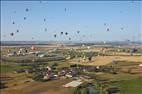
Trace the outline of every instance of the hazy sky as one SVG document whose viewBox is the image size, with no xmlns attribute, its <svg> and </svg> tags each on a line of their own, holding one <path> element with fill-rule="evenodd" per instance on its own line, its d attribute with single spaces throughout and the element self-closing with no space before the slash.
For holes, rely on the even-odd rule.
<svg viewBox="0 0 142 94">
<path fill-rule="evenodd" d="M 142 1 L 133 1 L 135 2 L 129 1 L 71 1 L 42 1 L 40 4 L 40 1 L 2 1 L 1 4 L 1 40 L 7 40 L 14 41 L 12 40 L 22 41 L 39 40 L 48 41 L 53 40 L 58 41 L 68 41 L 69 37 L 70 37 L 72 41 L 112 41 L 119 40 L 117 41 L 124 40 L 140 40 L 140 34 L 142 31 L 142 14 L 141 16 L 142 10 Z M 60 32 L 68 32 L 68 35 L 61 35 Z M 10 33 L 14 33 L 14 36 L 10 36 Z M 18 28 L 19 32 L 17 34 L 16 31 Z M 58 35 L 55 39 L 54 34 Z M 29 11 L 27 13 L 26 9 L 27 7 Z M 80 33 L 78 34 L 77 32 L 79 29 Z M 44 23 L 44 19 L 45 17 L 46 21 Z M 45 33 L 45 28 L 47 28 L 47 30 Z M 26 17 L 26 20 L 24 20 L 24 17 Z M 15 24 L 12 24 L 14 20 Z M 109 29 L 109 31 L 106 30 Z"/>
</svg>

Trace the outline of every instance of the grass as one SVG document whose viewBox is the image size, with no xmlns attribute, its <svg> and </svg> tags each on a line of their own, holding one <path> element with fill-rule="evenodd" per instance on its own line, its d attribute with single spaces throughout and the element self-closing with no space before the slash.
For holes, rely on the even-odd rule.
<svg viewBox="0 0 142 94">
<path fill-rule="evenodd" d="M 1 65 L 0 68 L 1 73 L 10 72 L 12 72 L 19 69 L 28 69 L 32 67 L 30 66 L 24 66 L 12 65 Z"/>
<path fill-rule="evenodd" d="M 1 73 L 4 72 L 10 72 L 14 70 L 14 69 L 15 68 L 8 65 L 1 65 Z"/>
<path fill-rule="evenodd" d="M 138 77 L 140 78 L 134 79 L 123 81 L 117 83 L 111 84 L 114 85 L 120 88 L 120 94 L 142 94 L 142 77 Z"/>
</svg>

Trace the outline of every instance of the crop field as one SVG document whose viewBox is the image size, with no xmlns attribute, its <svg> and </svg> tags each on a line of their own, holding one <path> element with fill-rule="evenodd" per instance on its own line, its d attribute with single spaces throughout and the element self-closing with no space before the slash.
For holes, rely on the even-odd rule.
<svg viewBox="0 0 142 94">
<path fill-rule="evenodd" d="M 63 68 L 68 68 L 73 65 L 76 64 L 86 66 L 112 66 L 117 69 L 119 69 L 119 70 L 118 74 L 114 74 L 102 72 L 86 72 L 97 77 L 101 79 L 105 79 L 109 80 L 104 84 L 100 84 L 103 86 L 103 90 L 105 90 L 109 87 L 116 86 L 114 87 L 119 87 L 120 91 L 119 93 L 122 94 L 135 94 L 139 94 L 139 92 L 142 92 L 141 89 L 141 84 L 142 72 L 139 71 L 142 71 L 137 65 L 142 64 L 142 58 L 141 54 L 135 52 L 132 56 L 130 53 L 124 52 L 115 52 L 115 54 L 111 54 L 114 53 L 110 47 L 109 50 L 105 52 L 103 56 L 102 56 L 101 52 L 101 48 L 92 48 L 89 50 L 80 49 L 80 47 L 67 47 L 63 49 L 63 48 L 58 51 L 52 52 L 51 50 L 53 49 L 49 48 L 41 47 L 36 49 L 35 51 L 37 51 L 48 52 L 49 57 L 50 56 L 49 54 L 56 54 L 65 55 L 70 53 L 72 57 L 74 55 L 76 55 L 74 53 L 78 54 L 78 56 L 82 55 L 82 53 L 87 55 L 90 52 L 95 52 L 94 56 L 93 56 L 91 62 L 87 59 L 83 59 L 82 57 L 73 57 L 73 58 L 56 61 L 52 60 L 52 61 L 48 60 L 47 57 L 38 57 L 34 55 L 20 56 L 11 56 L 7 57 L 6 55 L 8 54 L 7 50 L 9 49 L 12 50 L 16 50 L 12 47 L 2 48 L 2 53 L 1 55 L 3 59 L 1 61 L 1 81 L 5 83 L 6 88 L 0 90 L 2 94 L 48 94 L 46 93 L 53 94 L 74 94 L 76 90 L 76 88 L 66 88 L 62 86 L 72 81 L 72 78 L 68 78 L 62 77 L 55 80 L 43 81 L 35 81 L 33 78 L 35 74 L 36 73 L 16 73 L 17 70 L 32 69 L 33 69 L 34 65 L 39 66 L 51 66 L 51 67 L 56 64 L 56 66 L 55 73 L 59 71 Z M 85 93 L 87 89 L 85 87 L 78 91 L 83 92 L 80 94 L 87 94 Z M 76 49 L 76 51 L 68 51 L 72 48 Z M 38 61 L 32 61 L 32 59 L 36 59 Z M 118 64 L 113 64 L 114 60 Z M 18 50 L 18 48 L 15 49 Z M 100 90 L 99 87 L 98 90 Z M 96 84 L 96 79 L 95 82 Z"/>
<path fill-rule="evenodd" d="M 77 60 L 75 59 L 70 61 L 70 63 L 78 64 L 89 65 L 105 65 L 110 63 L 114 60 L 118 61 L 122 61 L 135 62 L 141 62 L 142 64 L 142 56 L 97 56 L 99 57 L 94 57 L 92 61 L 91 62 L 85 61 L 81 62 L 77 62 Z"/>
</svg>

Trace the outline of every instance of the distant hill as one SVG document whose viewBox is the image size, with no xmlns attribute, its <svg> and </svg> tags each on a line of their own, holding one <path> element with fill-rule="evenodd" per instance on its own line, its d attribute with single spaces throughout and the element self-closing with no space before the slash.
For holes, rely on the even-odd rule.
<svg viewBox="0 0 142 94">
<path fill-rule="evenodd" d="M 7 46 L 10 45 L 43 45 L 58 44 L 63 44 L 61 43 L 68 45 L 84 45 L 82 44 L 87 45 L 105 45 L 103 44 L 108 45 L 129 45 L 138 44 L 142 44 L 142 42 L 138 42 L 140 41 L 136 42 L 121 41 L 108 41 L 104 43 L 101 41 L 95 42 L 97 41 L 93 42 L 95 41 L 85 42 L 71 41 L 73 42 L 63 41 L 62 42 L 60 41 L 61 42 L 55 41 L 1 41 L 1 46 L 5 46 L 3 45 Z"/>
</svg>

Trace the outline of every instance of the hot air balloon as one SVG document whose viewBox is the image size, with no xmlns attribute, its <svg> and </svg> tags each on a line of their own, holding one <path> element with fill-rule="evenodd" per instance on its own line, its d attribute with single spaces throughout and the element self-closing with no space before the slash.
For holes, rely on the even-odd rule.
<svg viewBox="0 0 142 94">
<path fill-rule="evenodd" d="M 78 29 L 77 33 L 79 34 L 80 32 Z"/>
<path fill-rule="evenodd" d="M 30 10 L 27 8 L 24 10 L 27 12 Z"/>
<path fill-rule="evenodd" d="M 24 20 L 26 20 L 26 17 L 24 17 Z"/>
<path fill-rule="evenodd" d="M 18 33 L 19 31 L 17 28 L 16 32 Z"/>
<path fill-rule="evenodd" d="M 35 46 L 32 45 L 31 49 L 34 50 L 35 50 Z"/>
<path fill-rule="evenodd" d="M 47 29 L 47 28 L 45 28 L 44 30 L 46 33 Z"/>
<path fill-rule="evenodd" d="M 12 33 L 10 33 L 11 36 L 15 36 L 14 35 L 13 31 Z"/>
<path fill-rule="evenodd" d="M 106 23 L 104 23 L 104 26 L 106 26 Z"/>
<path fill-rule="evenodd" d="M 54 35 L 55 39 L 57 36 L 55 33 Z"/>
<path fill-rule="evenodd" d="M 40 3 L 42 3 L 42 0 L 40 0 Z"/>
<path fill-rule="evenodd" d="M 16 11 L 13 12 L 16 13 Z"/>
<path fill-rule="evenodd" d="M 125 28 L 121 27 L 121 31 L 122 30 Z"/>
<path fill-rule="evenodd" d="M 63 32 L 61 32 L 61 35 L 63 35 Z"/>
<path fill-rule="evenodd" d="M 44 19 L 44 23 L 46 21 L 45 17 Z"/>
<path fill-rule="evenodd" d="M 65 7 L 64 11 L 65 9 L 65 13 L 67 9 Z"/>
<path fill-rule="evenodd" d="M 12 23 L 13 24 L 15 24 L 14 20 Z"/>
<path fill-rule="evenodd" d="M 68 39 L 71 40 L 71 38 Z"/>
<path fill-rule="evenodd" d="M 110 31 L 109 27 L 108 29 L 107 27 L 107 31 Z"/>
<path fill-rule="evenodd" d="M 68 32 L 66 32 L 65 35 L 68 35 Z"/>
</svg>

